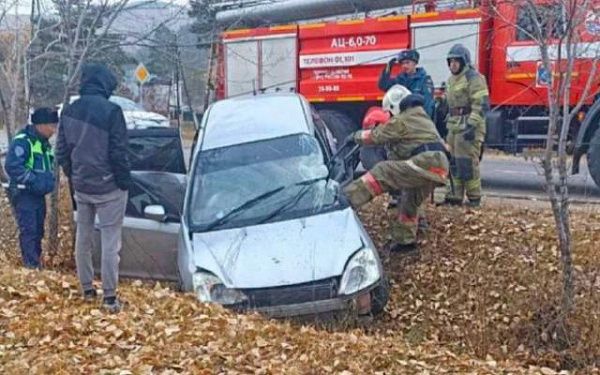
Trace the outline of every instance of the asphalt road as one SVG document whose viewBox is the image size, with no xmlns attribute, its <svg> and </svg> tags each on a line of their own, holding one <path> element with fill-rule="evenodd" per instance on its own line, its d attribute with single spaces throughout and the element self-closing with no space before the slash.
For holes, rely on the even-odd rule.
<svg viewBox="0 0 600 375">
<path fill-rule="evenodd" d="M 517 196 L 545 195 L 545 180 L 543 175 L 541 166 L 537 163 L 533 161 L 528 161 L 521 157 L 517 156 L 497 156 L 493 155 L 484 157 L 481 167 L 482 183 L 484 190 L 489 193 L 494 193 Z M 568 183 L 570 193 L 573 198 L 579 200 L 600 200 L 600 189 L 597 187 L 588 171 L 585 159 L 582 162 L 580 174 L 569 176 Z"/>
<path fill-rule="evenodd" d="M 534 161 L 526 160 L 522 157 L 517 156 L 491 155 L 487 154 L 481 164 L 482 183 L 485 193 L 489 195 L 495 195 L 519 197 L 540 197 L 545 194 L 544 185 L 544 179 L 540 165 Z M 600 202 L 600 190 L 595 184 L 588 171 L 584 157 L 581 167 L 580 175 L 569 176 L 569 189 L 573 199 L 584 201 L 591 200 Z M 0 131 L 0 151 L 4 151 L 7 146 L 5 132 Z M 189 158 L 189 146 L 187 143 L 184 151 L 186 163 Z"/>
</svg>

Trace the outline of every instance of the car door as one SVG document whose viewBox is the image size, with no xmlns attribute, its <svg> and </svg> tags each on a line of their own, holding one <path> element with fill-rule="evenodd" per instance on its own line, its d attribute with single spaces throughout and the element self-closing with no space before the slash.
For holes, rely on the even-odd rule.
<svg viewBox="0 0 600 375">
<path fill-rule="evenodd" d="M 186 187 L 186 175 L 166 172 L 132 172 L 132 185 L 129 192 L 127 207 L 123 225 L 122 242 L 119 270 L 120 276 L 133 278 L 177 281 L 177 244 L 180 225 L 180 219 Z M 96 228 L 93 250 L 93 262 L 95 271 L 99 273 L 101 269 L 101 251 L 100 230 Z M 157 217 L 148 214 L 148 207 L 162 207 L 164 214 Z"/>
<path fill-rule="evenodd" d="M 157 129 L 135 130 L 129 132 L 129 153 L 132 164 L 132 185 L 129 191 L 126 213 L 124 218 L 119 270 L 122 277 L 177 281 L 177 244 L 186 185 L 185 164 L 182 144 L 178 129 L 168 129 Z M 92 253 L 95 273 L 101 273 L 101 250 L 100 231 L 96 227 Z M 156 209 L 162 208 L 164 215 L 156 215 Z M 152 214 L 147 210 L 155 210 Z"/>
</svg>

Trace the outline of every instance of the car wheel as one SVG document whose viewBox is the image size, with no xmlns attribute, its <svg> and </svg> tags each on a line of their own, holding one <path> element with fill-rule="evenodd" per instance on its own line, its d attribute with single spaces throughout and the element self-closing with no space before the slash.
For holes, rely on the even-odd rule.
<svg viewBox="0 0 600 375">
<path fill-rule="evenodd" d="M 600 187 L 600 128 L 598 128 L 591 139 L 590 144 L 589 150 L 587 154 L 588 164 L 588 168 L 592 178 L 598 187 Z"/>
<path fill-rule="evenodd" d="M 371 293 L 371 311 L 373 315 L 378 315 L 382 313 L 389 299 L 389 283 L 387 279 L 383 279 L 380 285 L 373 289 Z"/>
</svg>

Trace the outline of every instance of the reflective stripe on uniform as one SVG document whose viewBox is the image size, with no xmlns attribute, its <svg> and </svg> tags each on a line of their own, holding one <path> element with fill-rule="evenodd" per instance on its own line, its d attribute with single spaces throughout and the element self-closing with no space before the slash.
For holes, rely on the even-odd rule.
<svg viewBox="0 0 600 375">
<path fill-rule="evenodd" d="M 403 213 L 398 216 L 399 221 L 404 224 L 413 225 L 417 224 L 418 222 L 418 216 L 411 216 Z"/>
<path fill-rule="evenodd" d="M 41 141 L 37 140 L 36 139 L 34 143 L 26 134 L 20 133 L 15 136 L 13 140 L 26 139 L 29 144 L 30 148 L 29 157 L 25 165 L 27 169 L 32 170 L 34 169 L 35 154 L 39 154 L 42 159 L 42 171 L 52 170 L 52 161 L 49 159 L 54 156 L 51 148 L 44 153 Z M 46 164 L 48 167 L 47 169 Z"/>
<path fill-rule="evenodd" d="M 383 189 L 379 183 L 375 178 L 370 172 L 368 172 L 362 176 L 361 180 L 367 188 L 371 194 L 373 196 L 377 196 L 383 194 Z"/>
<path fill-rule="evenodd" d="M 486 96 L 489 96 L 488 90 L 487 89 L 483 89 L 474 93 L 472 96 L 475 99 L 480 99 Z"/>
<path fill-rule="evenodd" d="M 485 120 L 484 119 L 478 112 L 480 111 L 474 111 L 469 115 L 469 119 L 471 123 L 472 122 L 476 124 L 481 123 Z"/>
<path fill-rule="evenodd" d="M 418 166 L 410 159 L 406 161 L 406 164 L 414 170 L 423 176 L 432 179 L 438 180 L 439 179 L 434 177 L 441 177 L 443 181 L 445 181 L 447 177 L 447 171 L 442 168 L 431 167 L 428 171 Z M 440 171 L 443 171 L 444 175 L 440 174 Z"/>
<path fill-rule="evenodd" d="M 428 169 L 430 170 L 428 171 L 439 176 L 445 179 L 446 179 L 448 175 L 448 171 L 443 168 L 436 167 L 432 167 Z"/>
</svg>

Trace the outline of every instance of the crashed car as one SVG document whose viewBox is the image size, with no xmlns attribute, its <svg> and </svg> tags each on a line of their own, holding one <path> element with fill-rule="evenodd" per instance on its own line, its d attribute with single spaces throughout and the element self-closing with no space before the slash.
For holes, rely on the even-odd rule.
<svg viewBox="0 0 600 375">
<path fill-rule="evenodd" d="M 376 248 L 356 215 L 341 192 L 341 185 L 352 178 L 353 169 L 346 160 L 332 155 L 326 126 L 303 97 L 296 94 L 276 94 L 224 100 L 213 104 L 204 115 L 187 176 L 169 171 L 139 171 L 133 173 L 134 182 L 124 223 L 120 270 L 122 276 L 156 278 L 176 281 L 184 291 L 192 292 L 203 302 L 217 303 L 238 310 L 252 310 L 262 312 L 272 317 L 286 317 L 348 312 L 375 314 L 383 310 L 388 298 L 388 286 Z M 99 266 L 99 235 L 94 253 Z"/>
</svg>

